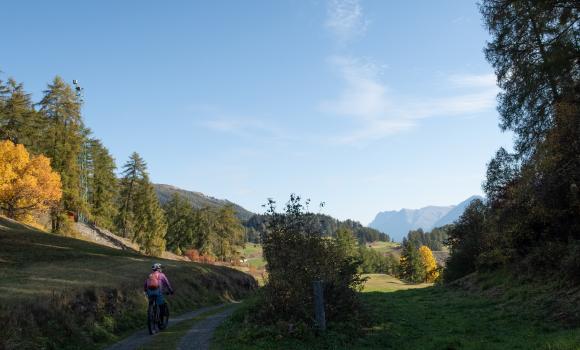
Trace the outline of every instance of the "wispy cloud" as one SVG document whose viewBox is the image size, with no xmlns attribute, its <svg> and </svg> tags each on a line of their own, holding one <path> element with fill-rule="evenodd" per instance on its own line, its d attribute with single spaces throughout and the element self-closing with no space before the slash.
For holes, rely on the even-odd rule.
<svg viewBox="0 0 580 350">
<path fill-rule="evenodd" d="M 326 28 L 333 34 L 340 43 L 344 43 L 357 36 L 364 34 L 368 25 L 368 21 L 364 16 L 362 7 L 359 0 L 328 0 L 327 7 L 327 17 L 325 23 Z"/>
<path fill-rule="evenodd" d="M 250 117 L 244 117 L 221 114 L 206 118 L 201 121 L 201 126 L 216 132 L 229 134 L 248 139 L 265 141 L 270 143 L 275 142 L 286 142 L 294 139 L 293 135 L 279 126 L 268 122 L 268 119 L 262 119 Z"/>
<path fill-rule="evenodd" d="M 494 108 L 497 91 L 494 75 L 448 75 L 443 83 L 453 88 L 454 94 L 440 97 L 431 97 L 399 94 L 381 79 L 383 69 L 375 63 L 350 57 L 336 56 L 330 58 L 329 62 L 336 70 L 345 83 L 344 88 L 337 98 L 320 102 L 320 109 L 326 113 L 345 116 L 353 119 L 359 127 L 345 135 L 339 136 L 338 141 L 344 143 L 354 143 L 368 140 L 379 139 L 391 134 L 407 130 L 417 125 L 420 119 L 441 116 L 449 116 L 471 114 Z"/>
<path fill-rule="evenodd" d="M 492 72 L 488 74 L 474 75 L 453 75 L 449 76 L 449 81 L 457 86 L 462 87 L 475 87 L 494 88 L 496 85 L 496 76 Z"/>
</svg>

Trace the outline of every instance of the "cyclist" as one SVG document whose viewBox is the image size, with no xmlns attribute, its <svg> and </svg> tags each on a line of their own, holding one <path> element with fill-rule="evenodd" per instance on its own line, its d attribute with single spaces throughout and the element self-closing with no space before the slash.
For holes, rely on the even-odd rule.
<svg viewBox="0 0 580 350">
<path fill-rule="evenodd" d="M 165 301 L 163 297 L 163 291 L 168 291 L 171 295 L 174 292 L 169 281 L 165 275 L 162 271 L 162 265 L 159 263 L 154 263 L 152 266 L 152 272 L 149 276 L 145 282 L 144 289 L 150 301 L 152 301 L 154 297 L 158 305 L 162 308 L 164 307 Z"/>
</svg>

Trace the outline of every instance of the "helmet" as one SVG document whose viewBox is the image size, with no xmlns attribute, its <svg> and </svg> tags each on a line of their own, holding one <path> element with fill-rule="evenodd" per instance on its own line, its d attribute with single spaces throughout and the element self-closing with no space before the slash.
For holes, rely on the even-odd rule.
<svg viewBox="0 0 580 350">
<path fill-rule="evenodd" d="M 162 266 L 160 263 L 154 263 L 152 266 L 152 270 L 155 271 L 161 270 Z"/>
</svg>

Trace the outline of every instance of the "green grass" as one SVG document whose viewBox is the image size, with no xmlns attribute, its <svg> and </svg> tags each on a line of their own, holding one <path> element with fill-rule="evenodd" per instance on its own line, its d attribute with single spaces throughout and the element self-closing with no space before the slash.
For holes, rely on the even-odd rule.
<svg viewBox="0 0 580 350">
<path fill-rule="evenodd" d="M 580 341 L 580 329 L 566 329 L 562 326 L 542 319 L 542 315 L 523 300 L 518 304 L 506 305 L 505 300 L 475 295 L 468 292 L 440 287 L 432 287 L 423 289 L 405 290 L 389 293 L 372 292 L 363 294 L 364 303 L 372 310 L 374 322 L 367 335 L 353 345 L 352 349 L 370 349 L 381 348 L 404 349 L 577 349 L 576 345 Z M 558 343 L 561 347 L 553 347 Z"/>
<path fill-rule="evenodd" d="M 79 348 L 92 349 L 111 342 L 143 325 L 146 308 L 146 300 L 142 291 L 144 281 L 149 272 L 152 262 L 158 261 L 165 265 L 165 270 L 176 291 L 175 295 L 169 297 L 173 313 L 178 314 L 202 306 L 242 298 L 255 287 L 255 282 L 250 276 L 230 268 L 186 262 L 165 260 L 122 251 L 75 239 L 42 232 L 0 217 L 0 324 L 0 349 L 37 349 L 42 348 L 75 349 Z"/>
<path fill-rule="evenodd" d="M 378 242 L 367 243 L 366 246 L 370 248 L 374 249 L 381 253 L 386 254 L 386 253 L 391 254 L 398 259 L 400 257 L 401 251 L 401 245 L 398 243 L 390 242 L 376 241 Z"/>
<path fill-rule="evenodd" d="M 440 286 L 408 285 L 389 276 L 371 275 L 365 293 L 361 293 L 361 300 L 369 315 L 370 321 L 363 337 L 346 337 L 330 325 L 330 330 L 324 336 L 299 340 L 283 337 L 275 338 L 266 333 L 263 328 L 244 322 L 248 308 L 238 310 L 231 319 L 217 331 L 215 349 L 239 349 L 246 350 L 279 348 L 286 349 L 461 349 L 471 350 L 498 349 L 522 349 L 559 350 L 580 349 L 579 305 L 580 291 L 559 281 L 549 280 L 538 282 L 520 281 L 509 275 L 498 273 L 480 276 L 465 285 L 453 288 Z"/>
<path fill-rule="evenodd" d="M 241 255 L 246 257 L 248 261 L 248 265 L 254 267 L 258 269 L 264 269 L 266 263 L 263 256 L 262 248 L 260 244 L 247 243 L 244 249 L 241 250 Z M 377 250 L 382 253 L 389 253 L 393 254 L 397 258 L 399 258 L 401 249 L 401 245 L 399 243 L 378 241 L 376 242 L 368 243 L 366 246 Z"/>
<path fill-rule="evenodd" d="M 365 283 L 363 291 L 366 292 L 392 292 L 394 291 L 428 287 L 433 285 L 430 283 L 412 284 L 408 284 L 392 276 L 384 274 L 366 274 L 362 276 L 369 278 Z"/>
<path fill-rule="evenodd" d="M 241 250 L 241 255 L 246 257 L 249 265 L 254 267 L 258 269 L 264 269 L 266 264 L 263 258 L 262 246 L 260 244 L 246 243 L 245 247 Z"/>
<path fill-rule="evenodd" d="M 222 312 L 232 305 L 224 305 L 226 306 L 209 311 L 189 320 L 183 321 L 171 326 L 154 336 L 152 341 L 146 345 L 139 348 L 139 350 L 164 350 L 175 349 L 179 344 L 181 340 L 196 323 L 210 316 Z"/>
</svg>

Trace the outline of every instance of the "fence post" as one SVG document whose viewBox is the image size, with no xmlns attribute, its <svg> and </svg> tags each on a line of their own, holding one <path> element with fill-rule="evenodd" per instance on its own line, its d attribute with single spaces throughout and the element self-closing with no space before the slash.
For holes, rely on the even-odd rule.
<svg viewBox="0 0 580 350">
<path fill-rule="evenodd" d="M 317 280 L 313 282 L 314 299 L 315 313 L 315 318 L 317 326 L 320 331 L 325 331 L 326 329 L 325 311 L 323 289 L 323 280 Z"/>
</svg>

